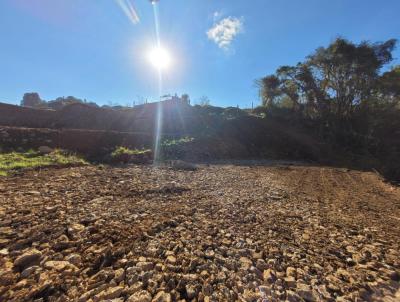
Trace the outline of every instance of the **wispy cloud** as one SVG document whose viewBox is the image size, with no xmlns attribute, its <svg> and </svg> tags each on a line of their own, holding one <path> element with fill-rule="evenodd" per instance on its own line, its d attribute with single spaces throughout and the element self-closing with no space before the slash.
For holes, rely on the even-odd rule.
<svg viewBox="0 0 400 302">
<path fill-rule="evenodd" d="M 216 23 L 214 23 L 213 27 L 208 30 L 207 33 L 208 38 L 218 45 L 218 47 L 225 50 L 229 49 L 232 42 L 238 34 L 243 32 L 244 28 L 244 22 L 243 17 L 239 18 L 233 17 L 227 17 Z M 216 16 L 213 17 L 218 17 L 218 15 Z"/>
<path fill-rule="evenodd" d="M 219 20 L 223 17 L 224 13 L 221 11 L 215 11 L 213 14 L 213 21 L 215 22 Z"/>
<path fill-rule="evenodd" d="M 130 0 L 115 0 L 124 13 L 130 20 L 133 24 L 136 24 L 140 22 L 140 19 L 136 10 L 134 6 Z"/>
</svg>

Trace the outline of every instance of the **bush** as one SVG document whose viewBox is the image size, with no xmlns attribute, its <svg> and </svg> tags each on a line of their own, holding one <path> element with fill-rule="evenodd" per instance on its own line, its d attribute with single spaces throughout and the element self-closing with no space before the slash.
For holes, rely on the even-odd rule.
<svg viewBox="0 0 400 302">
<path fill-rule="evenodd" d="M 111 153 L 111 157 L 114 162 L 131 163 L 145 163 L 149 162 L 152 158 L 152 151 L 149 149 L 130 149 L 126 147 L 120 146 L 119 146 Z"/>
<path fill-rule="evenodd" d="M 194 141 L 194 138 L 186 136 L 178 139 L 167 139 L 162 142 L 161 147 L 161 158 L 164 159 L 180 159 L 185 155 L 187 146 Z"/>
<path fill-rule="evenodd" d="M 232 119 L 248 115 L 246 111 L 240 109 L 235 107 L 228 107 L 225 109 L 224 110 L 222 114 L 223 116 L 224 117 L 228 119 Z"/>
</svg>

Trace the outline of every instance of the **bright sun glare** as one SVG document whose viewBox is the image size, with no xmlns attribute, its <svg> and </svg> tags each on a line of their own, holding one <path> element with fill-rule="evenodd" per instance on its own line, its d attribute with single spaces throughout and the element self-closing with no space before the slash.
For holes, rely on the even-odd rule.
<svg viewBox="0 0 400 302">
<path fill-rule="evenodd" d="M 171 58 L 169 52 L 165 49 L 161 47 L 158 47 L 149 52 L 149 60 L 152 65 L 156 68 L 160 70 L 164 70 L 168 68 L 170 66 L 171 62 Z"/>
</svg>

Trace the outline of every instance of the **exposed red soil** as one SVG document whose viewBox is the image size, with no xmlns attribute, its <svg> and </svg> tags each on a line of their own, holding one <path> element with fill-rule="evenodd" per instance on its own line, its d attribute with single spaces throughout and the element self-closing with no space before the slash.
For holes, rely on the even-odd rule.
<svg viewBox="0 0 400 302">
<path fill-rule="evenodd" d="M 133 166 L 122 168 L 81 167 L 32 171 L 0 180 L 0 301 L 270 301 L 400 301 L 400 190 L 383 182 L 376 174 L 335 168 L 279 165 L 275 166 L 205 165 L 196 171 L 183 171 L 147 166 Z"/>
</svg>

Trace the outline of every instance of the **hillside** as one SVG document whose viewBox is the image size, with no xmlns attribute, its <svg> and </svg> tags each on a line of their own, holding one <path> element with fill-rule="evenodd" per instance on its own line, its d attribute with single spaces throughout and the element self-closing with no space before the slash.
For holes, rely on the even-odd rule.
<svg viewBox="0 0 400 302">
<path fill-rule="evenodd" d="M 79 103 L 66 106 L 59 110 L 36 109 L 4 104 L 0 104 L 0 146 L 5 150 L 20 148 L 26 149 L 35 148 L 45 145 L 54 148 L 60 148 L 79 153 L 97 161 L 106 157 L 118 146 L 154 149 L 156 133 L 157 118 L 159 111 L 161 117 L 160 143 L 167 141 L 179 142 L 170 150 L 166 150 L 167 157 L 192 161 L 206 161 L 222 159 L 277 159 L 296 160 L 368 170 L 376 169 L 390 181 L 400 182 L 400 174 L 397 159 L 400 153 L 400 139 L 398 109 L 390 108 L 378 111 L 369 116 L 355 116 L 349 125 L 344 124 L 336 128 L 332 126 L 326 134 L 321 134 L 321 121 L 314 121 L 301 118 L 295 113 L 274 109 L 241 110 L 233 107 L 225 108 L 209 106 L 192 106 L 184 104 L 152 103 L 121 110 L 95 107 Z M 365 128 L 365 122 L 370 123 L 370 134 L 358 133 L 357 128 Z M 186 137 L 191 138 L 190 142 L 180 144 L 179 140 Z"/>
<path fill-rule="evenodd" d="M 190 137 L 194 138 L 193 142 L 184 147 L 182 152 L 184 157 L 192 160 L 263 157 L 289 159 L 317 160 L 321 158 L 323 153 L 322 144 L 300 129 L 284 125 L 272 119 L 263 118 L 238 109 L 162 104 L 161 135 L 162 139 L 172 139 L 184 137 Z M 0 126 L 7 126 L 3 128 L 2 143 L 4 147 L 38 147 L 43 144 L 52 147 L 60 147 L 79 152 L 100 155 L 118 145 L 125 145 L 133 148 L 146 147 L 153 148 L 156 129 L 156 122 L 158 111 L 157 104 L 142 105 L 128 110 L 117 110 L 97 108 L 81 104 L 69 105 L 58 111 L 27 108 L 23 107 L 0 104 Z"/>
</svg>

